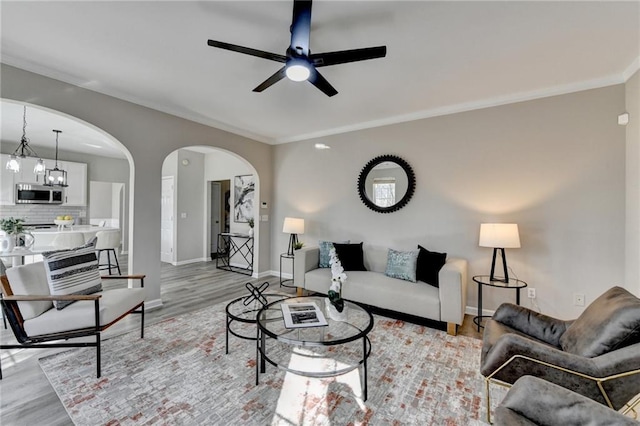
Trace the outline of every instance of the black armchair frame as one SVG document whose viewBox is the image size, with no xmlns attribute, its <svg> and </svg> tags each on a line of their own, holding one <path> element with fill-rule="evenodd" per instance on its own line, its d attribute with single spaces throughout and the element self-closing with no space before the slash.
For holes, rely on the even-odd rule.
<svg viewBox="0 0 640 426">
<path fill-rule="evenodd" d="M 99 316 L 101 295 L 94 294 L 86 295 L 61 295 L 57 296 L 47 295 L 14 295 L 7 277 L 3 274 L 0 278 L 3 296 L 0 301 L 4 315 L 10 325 L 18 344 L 0 344 L 0 349 L 35 348 L 58 348 L 95 347 L 97 352 L 97 377 L 101 378 L 101 332 L 131 313 L 140 314 L 141 318 L 140 335 L 144 339 L 144 301 L 111 322 L 100 326 Z M 95 326 L 53 333 L 29 336 L 24 329 L 24 321 L 18 305 L 18 301 L 42 301 L 45 300 L 53 301 L 58 300 L 70 300 L 80 303 L 94 302 Z M 135 274 L 136 275 L 102 276 L 102 280 L 117 279 L 132 279 L 140 281 L 140 287 L 144 289 L 144 281 L 145 275 Z M 66 343 L 58 341 L 88 336 L 95 336 L 95 342 L 80 342 Z M 0 379 L 2 379 L 2 369 L 0 363 Z"/>
</svg>

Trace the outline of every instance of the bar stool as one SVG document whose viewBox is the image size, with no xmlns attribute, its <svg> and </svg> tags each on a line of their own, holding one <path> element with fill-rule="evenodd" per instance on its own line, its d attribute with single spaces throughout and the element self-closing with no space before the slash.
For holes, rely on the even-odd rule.
<svg viewBox="0 0 640 426">
<path fill-rule="evenodd" d="M 109 275 L 112 275 L 111 270 L 116 268 L 120 276 L 121 272 L 116 253 L 116 249 L 119 248 L 121 240 L 121 232 L 118 230 L 113 230 L 109 231 L 99 231 L 96 233 L 97 241 L 95 246 L 100 270 L 109 270 Z M 106 252 L 107 256 L 107 263 L 100 264 L 100 259 L 102 252 Z M 115 264 L 112 263 L 111 257 L 111 253 L 113 253 Z"/>
<path fill-rule="evenodd" d="M 84 234 L 81 232 L 59 232 L 54 238 L 52 245 L 57 249 L 66 249 L 78 247 L 83 246 L 85 242 Z"/>
</svg>

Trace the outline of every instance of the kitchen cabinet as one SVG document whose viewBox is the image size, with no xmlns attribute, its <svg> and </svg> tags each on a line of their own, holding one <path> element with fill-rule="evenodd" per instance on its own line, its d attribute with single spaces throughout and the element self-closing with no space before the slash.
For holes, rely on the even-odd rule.
<svg viewBox="0 0 640 426">
<path fill-rule="evenodd" d="M 21 172 L 15 173 L 6 169 L 6 164 L 10 157 L 8 154 L 0 154 L 0 205 L 15 205 L 14 198 L 15 184 L 20 183 L 31 183 L 44 184 L 44 175 L 37 176 L 32 172 L 38 159 L 30 157 L 21 159 Z M 67 171 L 67 180 L 69 185 L 65 190 L 65 196 L 64 205 L 75 206 L 86 206 L 87 202 L 87 164 L 74 162 L 58 161 L 58 167 Z M 55 160 L 49 159 L 44 159 L 47 168 L 52 169 L 55 165 Z"/>
<path fill-rule="evenodd" d="M 64 205 L 69 205 L 86 206 L 87 178 L 87 164 L 83 163 L 69 162 L 68 161 L 62 162 L 59 161 L 59 168 L 63 169 L 67 171 L 67 179 L 68 187 L 65 188 L 65 198 Z"/>
</svg>

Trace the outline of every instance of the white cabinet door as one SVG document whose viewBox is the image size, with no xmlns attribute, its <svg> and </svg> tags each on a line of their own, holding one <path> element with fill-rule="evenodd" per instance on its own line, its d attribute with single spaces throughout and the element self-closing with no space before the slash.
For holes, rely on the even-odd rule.
<svg viewBox="0 0 640 426">
<path fill-rule="evenodd" d="M 59 162 L 59 167 L 67 171 L 67 180 L 68 186 L 65 190 L 65 205 L 71 205 L 86 206 L 87 175 L 87 166 L 85 163 L 65 162 Z"/>
<path fill-rule="evenodd" d="M 6 170 L 6 164 L 10 157 L 10 155 L 6 154 L 0 154 L 0 205 L 14 205 L 14 198 L 15 180 L 19 175 L 10 170 Z"/>
</svg>

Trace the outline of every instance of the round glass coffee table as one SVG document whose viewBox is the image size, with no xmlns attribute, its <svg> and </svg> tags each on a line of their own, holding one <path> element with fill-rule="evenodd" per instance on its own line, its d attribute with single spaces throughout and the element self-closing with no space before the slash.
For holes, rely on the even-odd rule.
<svg viewBox="0 0 640 426">
<path fill-rule="evenodd" d="M 367 336 L 374 326 L 373 315 L 363 306 L 354 302 L 345 301 L 344 320 L 337 321 L 328 316 L 324 307 L 328 297 L 316 296 L 290 298 L 272 302 L 259 311 L 257 318 L 256 361 L 256 385 L 259 385 L 259 374 L 265 372 L 266 362 L 285 371 L 304 376 L 318 378 L 333 377 L 345 374 L 362 366 L 363 370 L 361 383 L 363 394 L 363 400 L 367 400 L 367 360 L 371 352 L 371 342 Z M 291 310 L 295 310 L 295 305 L 305 304 L 314 303 L 323 314 L 328 325 L 293 328 L 287 328 L 285 324 L 282 305 L 287 304 Z"/>
</svg>

